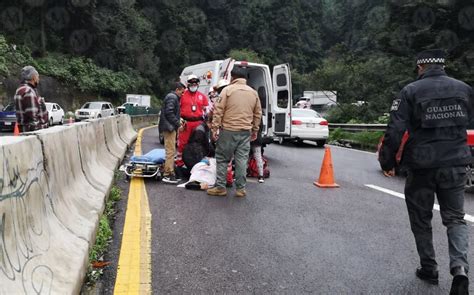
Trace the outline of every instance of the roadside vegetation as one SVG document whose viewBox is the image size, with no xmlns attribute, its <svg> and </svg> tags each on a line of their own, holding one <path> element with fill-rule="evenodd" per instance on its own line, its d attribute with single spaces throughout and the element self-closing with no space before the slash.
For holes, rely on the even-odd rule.
<svg viewBox="0 0 474 295">
<path fill-rule="evenodd" d="M 113 221 L 116 212 L 114 208 L 116 202 L 120 200 L 122 192 L 115 184 L 111 189 L 103 214 L 100 219 L 95 242 L 89 254 L 89 266 L 87 271 L 85 284 L 88 286 L 93 286 L 98 280 L 103 273 L 103 269 L 110 263 L 104 260 L 104 256 L 112 240 L 112 233 L 111 224 Z"/>
<path fill-rule="evenodd" d="M 338 145 L 349 145 L 352 147 L 363 149 L 365 150 L 376 151 L 379 142 L 381 137 L 383 136 L 384 132 L 380 131 L 364 131 L 355 133 L 344 131 L 340 128 L 330 131 L 328 143 Z"/>
<path fill-rule="evenodd" d="M 109 69 L 97 66 L 91 59 L 84 57 L 76 57 L 58 53 L 51 53 L 47 56 L 39 58 L 32 58 L 31 51 L 27 46 L 21 45 L 16 45 L 8 43 L 3 35 L 0 35 L 0 75 L 5 76 L 17 76 L 19 69 L 25 65 L 32 65 L 36 67 L 41 74 L 55 78 L 59 81 L 68 86 L 76 89 L 81 92 L 89 93 L 93 93 L 98 96 L 109 97 L 120 97 L 129 92 L 133 92 L 141 90 L 149 92 L 150 82 L 133 72 L 114 71 Z"/>
</svg>

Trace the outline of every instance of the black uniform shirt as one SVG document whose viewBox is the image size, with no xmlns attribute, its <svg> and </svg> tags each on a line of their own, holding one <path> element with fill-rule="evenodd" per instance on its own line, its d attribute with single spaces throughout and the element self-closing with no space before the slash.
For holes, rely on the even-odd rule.
<svg viewBox="0 0 474 295">
<path fill-rule="evenodd" d="M 472 105 L 474 100 L 472 88 L 465 83 L 447 76 L 442 66 L 432 66 L 414 82 L 409 84 L 402 89 L 398 96 L 393 102 L 390 112 L 390 120 L 385 135 L 383 144 L 380 150 L 379 160 L 383 170 L 387 171 L 396 166 L 395 156 L 400 144 L 404 132 L 408 130 L 409 136 L 403 152 L 402 163 L 412 169 L 419 169 L 468 165 L 471 161 L 471 154 L 466 142 L 467 138 L 466 127 L 472 117 Z"/>
</svg>

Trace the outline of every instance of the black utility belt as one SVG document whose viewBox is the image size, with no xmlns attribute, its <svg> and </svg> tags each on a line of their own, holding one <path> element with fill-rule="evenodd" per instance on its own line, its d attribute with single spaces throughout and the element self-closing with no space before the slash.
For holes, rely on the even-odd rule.
<svg viewBox="0 0 474 295">
<path fill-rule="evenodd" d="M 201 117 L 182 117 L 184 120 L 192 122 L 195 121 L 203 121 L 203 118 Z"/>
</svg>

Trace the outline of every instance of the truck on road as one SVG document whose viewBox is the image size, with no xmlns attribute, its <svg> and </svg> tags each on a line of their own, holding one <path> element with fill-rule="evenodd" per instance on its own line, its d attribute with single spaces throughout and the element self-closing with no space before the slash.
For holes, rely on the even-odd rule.
<svg viewBox="0 0 474 295">
<path fill-rule="evenodd" d="M 149 95 L 128 94 L 127 94 L 126 97 L 126 102 L 129 103 L 135 103 L 139 106 L 146 107 L 150 107 L 151 96 Z"/>
<path fill-rule="evenodd" d="M 151 96 L 149 95 L 128 94 L 126 96 L 126 102 L 117 108 L 117 112 L 120 113 L 125 113 L 127 107 L 140 107 L 145 108 L 147 111 L 150 107 Z"/>
<path fill-rule="evenodd" d="M 337 104 L 337 91 L 304 91 L 303 96 L 299 98 L 299 101 L 295 105 L 295 107 L 302 108 L 310 108 L 322 113 L 329 108 Z"/>
</svg>

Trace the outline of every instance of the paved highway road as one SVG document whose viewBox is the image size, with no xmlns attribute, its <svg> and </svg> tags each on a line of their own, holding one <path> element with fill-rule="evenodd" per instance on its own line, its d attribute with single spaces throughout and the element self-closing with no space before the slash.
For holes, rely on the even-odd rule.
<svg viewBox="0 0 474 295">
<path fill-rule="evenodd" d="M 0 131 L 0 137 L 3 136 L 11 136 L 14 134 L 12 132 L 4 131 Z"/>
<path fill-rule="evenodd" d="M 152 214 L 152 269 L 153 293 L 191 293 L 279 293 L 296 294 L 307 293 L 448 294 L 451 282 L 446 231 L 437 212 L 433 221 L 434 239 L 440 267 L 440 286 L 431 286 L 415 278 L 414 271 L 418 264 L 418 258 L 410 229 L 404 200 L 400 198 L 404 184 L 404 178 L 386 178 L 382 176 L 375 154 L 335 147 L 331 147 L 336 181 L 341 187 L 336 189 L 319 189 L 312 184 L 318 175 L 325 150 L 308 144 L 298 146 L 273 144 L 265 149 L 272 175 L 263 185 L 251 180 L 248 186 L 248 196 L 243 199 L 234 198 L 233 191 L 225 198 L 211 197 L 204 192 L 183 189 L 160 182 L 147 181 L 146 185 Z M 156 127 L 145 132 L 143 152 L 158 147 Z M 466 212 L 474 216 L 474 195 L 466 195 Z M 474 240 L 474 224 L 468 221 L 471 246 Z M 113 286 L 109 283 L 105 293 L 111 292 Z"/>
</svg>

